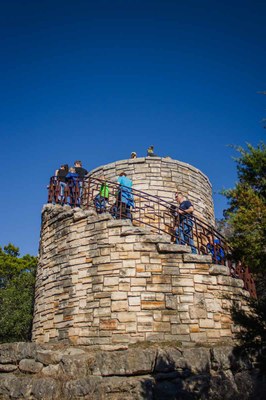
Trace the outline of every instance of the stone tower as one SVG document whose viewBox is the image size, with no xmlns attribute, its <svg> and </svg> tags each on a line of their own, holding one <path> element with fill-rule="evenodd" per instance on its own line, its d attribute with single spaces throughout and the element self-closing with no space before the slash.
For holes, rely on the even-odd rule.
<svg viewBox="0 0 266 400">
<path fill-rule="evenodd" d="M 170 236 L 156 234 L 150 229 L 132 225 L 131 221 L 114 219 L 109 213 L 97 214 L 93 208 L 84 209 L 48 204 L 43 207 L 40 246 L 40 256 L 37 274 L 35 309 L 33 327 L 33 340 L 39 343 L 62 341 L 75 344 L 98 346 L 119 346 L 137 342 L 150 341 L 158 342 L 167 341 L 180 341 L 188 344 L 233 341 L 235 328 L 231 319 L 230 310 L 234 301 L 244 306 L 249 293 L 243 289 L 243 280 L 232 278 L 226 266 L 213 265 L 211 255 L 198 255 L 190 254 L 190 248 L 170 243 Z M 211 186 L 207 177 L 199 170 L 189 165 L 169 158 L 149 157 L 120 161 L 97 168 L 89 174 L 94 177 L 104 176 L 111 180 L 122 171 L 126 171 L 133 182 L 133 187 L 152 195 L 171 201 L 176 190 L 184 192 L 194 204 L 196 215 L 209 224 L 214 225 L 214 216 Z"/>
</svg>

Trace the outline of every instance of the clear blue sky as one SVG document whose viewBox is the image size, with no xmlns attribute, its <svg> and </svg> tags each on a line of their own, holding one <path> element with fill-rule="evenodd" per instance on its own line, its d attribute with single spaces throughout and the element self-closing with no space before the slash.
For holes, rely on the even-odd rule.
<svg viewBox="0 0 266 400">
<path fill-rule="evenodd" d="M 51 0 L 2 0 L 0 6 L 0 58 L 1 104 L 0 113 L 1 153 L 0 246 L 11 242 L 20 247 L 21 253 L 37 254 L 42 204 L 46 203 L 48 178 L 61 163 L 73 164 L 75 159 L 81 159 L 88 170 L 116 160 L 128 158 L 131 151 L 136 151 L 140 157 L 145 155 L 147 147 L 153 144 L 158 155 L 168 155 L 175 159 L 189 163 L 203 171 L 213 184 L 216 217 L 221 217 L 227 202 L 216 192 L 234 185 L 236 178 L 236 168 L 232 157 L 237 154 L 226 145 L 233 144 L 245 146 L 246 141 L 255 145 L 266 137 L 261 121 L 266 115 L 266 97 L 256 93 L 266 89 L 265 75 L 266 67 L 265 43 L 266 35 L 266 3 L 262 0 L 185 0 Z"/>
</svg>

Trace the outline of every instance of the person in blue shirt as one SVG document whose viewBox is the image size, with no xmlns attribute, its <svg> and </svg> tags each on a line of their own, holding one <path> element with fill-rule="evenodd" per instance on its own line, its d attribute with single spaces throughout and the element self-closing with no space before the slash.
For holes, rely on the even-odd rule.
<svg viewBox="0 0 266 400">
<path fill-rule="evenodd" d="M 216 263 L 221 264 L 225 257 L 225 253 L 223 247 L 222 247 L 220 239 L 215 239 L 213 235 L 209 233 L 208 238 L 208 242 L 206 246 L 207 250 L 208 253 L 212 255 L 212 261 Z"/>
<path fill-rule="evenodd" d="M 131 210 L 130 212 L 131 207 L 134 207 L 134 201 L 132 191 L 132 182 L 127 176 L 125 172 L 121 172 L 118 178 L 117 177 L 117 181 L 119 184 L 119 188 L 117 196 L 117 217 L 119 214 L 122 218 L 131 219 L 132 219 Z"/>
<path fill-rule="evenodd" d="M 73 206 L 80 206 L 80 196 L 79 181 L 79 177 L 78 173 L 75 172 L 75 168 L 71 167 L 69 171 L 65 177 L 69 190 L 69 195 L 67 198 L 67 204 Z"/>
<path fill-rule="evenodd" d="M 193 239 L 193 213 L 194 209 L 192 203 L 180 192 L 175 194 L 176 201 L 179 203 L 179 207 L 176 210 L 176 226 L 175 228 L 176 244 L 189 245 L 193 254 L 197 254 Z"/>
</svg>

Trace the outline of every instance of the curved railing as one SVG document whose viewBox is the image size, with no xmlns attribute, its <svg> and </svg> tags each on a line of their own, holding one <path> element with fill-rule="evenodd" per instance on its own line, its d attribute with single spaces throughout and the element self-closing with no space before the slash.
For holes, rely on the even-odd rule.
<svg viewBox="0 0 266 400">
<path fill-rule="evenodd" d="M 229 266 L 231 276 L 243 279 L 245 288 L 249 291 L 252 297 L 256 297 L 256 293 L 254 281 L 250 273 L 248 268 L 243 266 L 240 262 L 237 263 L 232 260 L 230 247 L 228 245 L 225 238 L 212 226 L 195 216 L 187 216 L 181 221 L 174 204 L 157 196 L 151 195 L 139 190 L 131 189 L 134 201 L 134 207 L 127 207 L 121 200 L 121 186 L 115 182 L 102 180 L 97 178 L 90 177 L 63 184 L 58 181 L 56 177 L 51 177 L 48 189 L 48 203 L 60 204 L 63 205 L 67 204 L 73 207 L 81 207 L 85 209 L 91 208 L 95 209 L 98 213 L 109 212 L 115 219 L 131 219 L 134 226 L 148 226 L 151 232 L 168 235 L 173 243 L 177 241 L 182 243 L 181 240 L 179 227 L 181 226 L 183 231 L 188 220 L 193 223 L 192 229 L 187 233 L 185 238 L 186 242 L 193 245 L 193 252 L 204 255 L 211 254 L 213 263 Z M 100 195 L 100 191 L 104 196 L 104 185 L 108 185 L 108 197 L 106 191 L 106 198 Z"/>
</svg>

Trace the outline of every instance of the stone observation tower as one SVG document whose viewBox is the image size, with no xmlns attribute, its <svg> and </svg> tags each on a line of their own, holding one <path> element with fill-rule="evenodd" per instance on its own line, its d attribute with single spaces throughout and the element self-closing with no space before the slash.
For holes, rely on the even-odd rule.
<svg viewBox="0 0 266 400">
<path fill-rule="evenodd" d="M 80 209 L 50 203 L 43 207 L 39 262 L 37 275 L 35 307 L 33 327 L 33 341 L 40 343 L 61 341 L 81 345 L 105 346 L 126 345 L 144 341 L 161 342 L 178 341 L 189 344 L 198 343 L 215 343 L 234 340 L 235 327 L 230 313 L 233 302 L 244 307 L 249 294 L 244 288 L 243 280 L 232 276 L 228 264 L 220 265 L 213 263 L 212 255 L 204 254 L 206 230 L 214 226 L 214 216 L 211 185 L 207 177 L 199 170 L 187 164 L 169 158 L 148 157 L 119 161 L 91 170 L 84 192 L 83 205 Z M 97 215 L 92 199 L 97 188 L 92 189 L 92 183 L 103 177 L 112 182 L 122 171 L 126 172 L 138 194 L 134 194 L 140 217 L 133 213 L 133 221 L 125 219 L 114 219 L 108 211 Z M 194 205 L 195 215 L 201 222 L 194 225 L 194 236 L 199 254 L 191 254 L 191 247 L 174 244 L 170 234 L 171 228 L 170 214 L 163 210 L 174 198 L 174 193 L 178 190 L 187 195 Z"/>
</svg>

